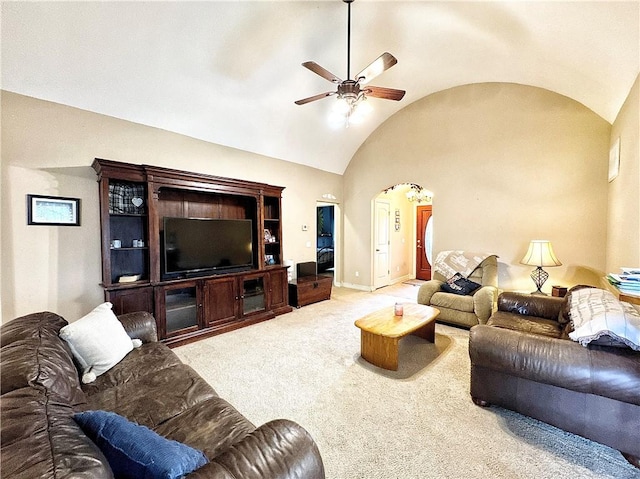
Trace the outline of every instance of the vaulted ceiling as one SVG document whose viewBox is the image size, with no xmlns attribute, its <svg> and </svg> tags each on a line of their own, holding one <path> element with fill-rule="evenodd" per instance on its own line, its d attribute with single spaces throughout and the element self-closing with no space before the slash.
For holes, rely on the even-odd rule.
<svg viewBox="0 0 640 479">
<path fill-rule="evenodd" d="M 342 174 L 355 152 L 376 127 L 402 108 L 431 93 L 459 85 L 482 82 L 513 82 L 545 88 L 577 100 L 612 123 L 640 70 L 640 1 L 494 2 L 359 0 L 352 4 L 351 71 L 357 72 L 387 50 L 399 61 L 371 83 L 408 91 L 401 102 L 371 99 L 373 110 L 365 123 L 345 129 L 332 127 L 327 120 L 333 97 L 299 107 L 293 101 L 336 88 L 300 65 L 311 59 L 342 78 L 346 78 L 346 4 L 339 0 L 320 1 L 138 2 L 2 2 L 2 89 L 188 135 L 199 139 Z"/>
</svg>

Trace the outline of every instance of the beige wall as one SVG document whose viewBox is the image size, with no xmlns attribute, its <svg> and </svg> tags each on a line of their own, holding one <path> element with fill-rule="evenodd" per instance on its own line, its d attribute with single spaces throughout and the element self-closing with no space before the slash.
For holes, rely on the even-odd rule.
<svg viewBox="0 0 640 479">
<path fill-rule="evenodd" d="M 315 260 L 315 230 L 316 202 L 326 193 L 333 194 L 340 203 L 342 195 L 342 177 L 312 168 L 208 143 L 165 131 L 7 92 L 2 92 L 2 148 L 1 235 L 2 321 L 35 311 L 52 310 L 73 321 L 102 301 L 98 209 L 98 191 L 95 172 L 89 167 L 95 157 L 160 166 L 263 182 L 286 187 L 283 197 L 284 258 L 297 261 Z M 82 225 L 78 227 L 26 226 L 25 195 L 29 193 L 77 197 L 82 201 Z M 308 231 L 302 231 L 301 224 L 309 225 Z"/>
<path fill-rule="evenodd" d="M 433 94 L 408 106 L 380 126 L 356 153 L 343 177 L 306 167 L 205 142 L 129 122 L 2 91 L 2 151 L 0 175 L 0 255 L 2 320 L 48 308 L 74 320 L 102 300 L 97 189 L 91 163 L 94 157 L 169 167 L 270 183 L 286 187 L 283 200 L 285 260 L 314 261 L 316 203 L 326 192 L 335 196 L 344 217 L 337 219 L 343 252 L 337 261 L 343 272 L 338 280 L 367 289 L 373 284 L 371 266 L 371 201 L 387 187 L 404 182 L 418 183 L 434 193 L 434 252 L 447 248 L 494 252 L 500 256 L 500 286 L 505 289 L 531 290 L 530 267 L 518 265 L 530 239 L 550 239 L 563 266 L 547 269 L 551 276 L 544 289 L 548 291 L 553 284 L 597 283 L 603 272 L 640 263 L 640 171 L 638 153 L 638 80 L 613 126 L 577 102 L 549 91 L 521 85 L 492 83 L 462 86 Z M 29 193 L 79 197 L 82 201 L 82 227 L 27 227 L 25 195 Z M 401 212 L 402 233 L 392 232 L 392 277 L 397 281 L 413 270 L 414 213 Z M 621 173 L 612 183 L 607 183 L 608 149 L 619 136 L 621 140 Z"/>
<path fill-rule="evenodd" d="M 608 186 L 608 217 L 607 228 L 608 238 L 606 264 L 606 272 L 620 273 L 619 267 L 636 267 L 640 266 L 640 114 L 640 96 L 639 75 L 612 127 L 610 146 L 620 139 L 620 161 L 619 174 Z"/>
<path fill-rule="evenodd" d="M 430 95 L 406 107 L 381 125 L 367 140 L 355 155 L 344 175 L 344 282 L 366 285 L 371 276 L 371 225 L 370 202 L 382 189 L 397 183 L 415 182 L 433 192 L 434 251 L 458 249 L 499 254 L 499 281 L 502 288 L 528 291 L 534 287 L 529 275 L 531 267 L 518 264 L 531 239 L 550 239 L 563 266 L 549 269 L 550 278 L 543 289 L 549 291 L 552 284 L 596 283 L 605 268 L 607 198 L 607 170 L 610 124 L 587 108 L 571 99 L 543 89 L 515 84 L 488 83 L 462 86 Z"/>
</svg>

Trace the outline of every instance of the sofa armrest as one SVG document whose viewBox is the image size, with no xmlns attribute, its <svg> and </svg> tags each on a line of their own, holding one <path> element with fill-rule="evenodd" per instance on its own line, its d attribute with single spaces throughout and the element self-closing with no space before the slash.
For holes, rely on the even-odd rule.
<svg viewBox="0 0 640 479">
<path fill-rule="evenodd" d="M 325 475 L 323 463 L 318 448 L 308 432 L 296 423 L 288 420 L 281 419 L 264 424 L 235 444 L 230 449 L 211 460 L 211 462 L 187 476 L 190 479 L 202 479 L 206 478 L 225 479 L 230 478 L 241 479 L 324 479 Z"/>
<path fill-rule="evenodd" d="M 140 339 L 143 343 L 154 342 L 158 341 L 156 322 L 153 316 L 147 312 L 134 312 L 118 316 L 118 318 L 123 325 L 125 330 L 131 339 Z"/>
<path fill-rule="evenodd" d="M 547 296 L 541 296 L 522 293 L 508 292 L 503 292 L 498 299 L 498 310 L 522 315 L 533 316 L 557 321 L 562 307 L 565 300 L 563 298 Z"/>
<path fill-rule="evenodd" d="M 483 286 L 476 291 L 473 295 L 474 308 L 474 312 L 478 318 L 479 324 L 485 324 L 492 314 L 495 308 L 497 292 L 497 288 L 493 286 Z"/>
<path fill-rule="evenodd" d="M 417 300 L 418 304 L 430 305 L 432 296 L 437 292 L 441 291 L 441 286 L 444 282 L 437 280 L 433 279 L 426 282 L 420 286 L 418 293 Z"/>
</svg>

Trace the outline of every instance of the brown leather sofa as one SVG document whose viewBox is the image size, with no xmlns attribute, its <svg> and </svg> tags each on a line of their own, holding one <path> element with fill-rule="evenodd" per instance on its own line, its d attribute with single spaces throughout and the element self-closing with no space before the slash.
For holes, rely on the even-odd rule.
<svg viewBox="0 0 640 479">
<path fill-rule="evenodd" d="M 321 479 L 325 477 L 322 460 L 316 445 L 308 433 L 296 423 L 286 420 L 275 420 L 257 428 L 222 398 L 190 367 L 182 363 L 170 349 L 157 341 L 155 319 L 147 313 L 134 313 L 119 317 L 130 337 L 142 339 L 143 345 L 129 353 L 123 360 L 91 384 L 82 385 L 68 345 L 57 334 L 68 323 L 61 317 L 48 311 L 25 316 L 3 324 L 1 330 L 1 469 L 3 478 L 112 478 L 113 474 L 103 454 L 83 432 L 72 417 L 75 412 L 98 409 L 112 411 L 153 430 L 165 437 L 179 441 L 204 452 L 210 462 L 185 477 L 194 478 L 244 479 Z"/>
<path fill-rule="evenodd" d="M 568 308 L 569 297 L 559 298 L 513 293 L 502 293 L 498 299 L 498 309 L 485 325 L 474 326 L 470 331 L 469 350 L 471 361 L 471 378 L 470 391 L 473 401 L 480 406 L 495 405 L 510 409 L 619 450 L 629 462 L 640 468 L 640 353 L 628 348 L 589 345 L 584 347 L 568 338 L 569 321 Z"/>
</svg>

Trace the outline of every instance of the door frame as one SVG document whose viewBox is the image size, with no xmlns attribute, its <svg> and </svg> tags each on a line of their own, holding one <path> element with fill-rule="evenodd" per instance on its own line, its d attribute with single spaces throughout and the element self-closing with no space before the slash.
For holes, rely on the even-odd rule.
<svg viewBox="0 0 640 479">
<path fill-rule="evenodd" d="M 326 206 L 332 206 L 334 210 L 333 238 L 334 248 L 334 264 L 333 285 L 337 287 L 341 286 L 342 257 L 341 254 L 341 233 L 342 229 L 341 220 L 341 212 L 339 203 L 335 203 L 323 201 L 316 201 L 316 213 L 317 211 L 317 207 Z M 317 230 L 316 232 L 315 246 L 317 251 Z M 317 255 L 313 256 L 317 259 Z"/>
</svg>

